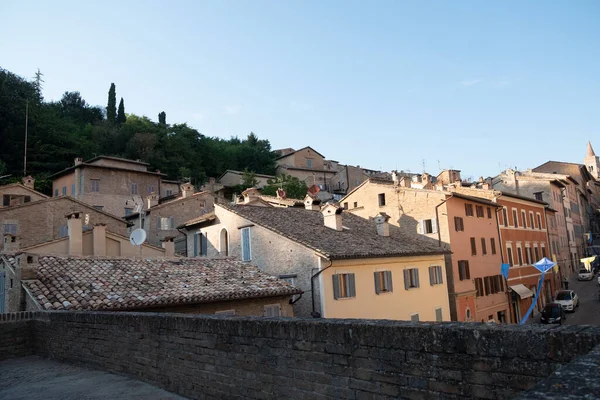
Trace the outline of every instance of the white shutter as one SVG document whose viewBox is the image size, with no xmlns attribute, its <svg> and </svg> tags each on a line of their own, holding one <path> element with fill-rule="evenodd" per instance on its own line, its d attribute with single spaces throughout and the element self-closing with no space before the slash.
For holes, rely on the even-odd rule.
<svg viewBox="0 0 600 400">
<path fill-rule="evenodd" d="M 434 218 L 430 221 L 432 221 L 432 233 L 437 233 L 438 231 L 438 227 L 437 220 L 438 219 Z"/>
<path fill-rule="evenodd" d="M 420 234 L 424 234 L 425 232 L 425 224 L 424 220 L 419 220 L 419 229 L 418 233 Z"/>
</svg>

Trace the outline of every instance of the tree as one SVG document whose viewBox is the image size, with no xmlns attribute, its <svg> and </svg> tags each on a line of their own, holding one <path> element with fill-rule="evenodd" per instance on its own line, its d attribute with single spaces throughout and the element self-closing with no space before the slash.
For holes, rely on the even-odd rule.
<svg viewBox="0 0 600 400">
<path fill-rule="evenodd" d="M 159 125 L 166 125 L 166 113 L 163 111 L 158 114 Z"/>
<path fill-rule="evenodd" d="M 38 95 L 39 101 L 43 100 L 42 92 L 44 80 L 42 79 L 43 73 L 42 74 L 39 68 L 38 68 L 36 74 L 35 72 L 34 80 L 33 84 Z"/>
<path fill-rule="evenodd" d="M 108 95 L 108 102 L 106 112 L 107 121 L 110 123 L 115 123 L 116 121 L 116 88 L 114 83 L 111 83 L 111 84 Z"/>
<path fill-rule="evenodd" d="M 126 117 L 125 113 L 124 102 L 123 98 L 121 98 L 118 109 L 116 121 L 119 126 L 126 122 Z"/>
<path fill-rule="evenodd" d="M 247 169 L 245 169 L 242 176 L 242 185 L 245 186 L 245 189 L 257 186 L 259 182 L 256 178 L 256 173 Z"/>
<path fill-rule="evenodd" d="M 263 188 L 262 192 L 266 195 L 270 195 L 275 196 L 277 192 L 277 189 L 283 189 L 286 193 L 287 198 L 302 199 L 306 196 L 308 189 L 305 182 L 301 181 L 296 177 L 288 175 L 278 175 L 275 180 L 268 180 L 268 185 Z"/>
</svg>

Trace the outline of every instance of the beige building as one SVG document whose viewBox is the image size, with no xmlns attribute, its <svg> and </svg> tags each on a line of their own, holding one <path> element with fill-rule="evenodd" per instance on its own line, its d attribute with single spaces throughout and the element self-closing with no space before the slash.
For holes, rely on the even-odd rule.
<svg viewBox="0 0 600 400">
<path fill-rule="evenodd" d="M 163 197 L 175 195 L 178 186 L 176 182 L 163 180 L 164 173 L 148 171 L 149 164 L 143 162 L 105 156 L 100 156 L 84 162 L 82 158 L 76 158 L 73 166 L 51 176 L 53 180 L 53 197 L 69 196 L 86 203 L 97 209 L 102 210 L 120 217 L 136 212 L 139 207 L 143 208 L 147 198 L 151 195 L 156 195 Z"/>
<path fill-rule="evenodd" d="M 175 252 L 178 254 L 186 254 L 185 241 L 185 237 L 177 228 L 178 225 L 193 218 L 212 212 L 214 209 L 214 199 L 212 194 L 206 191 L 202 192 L 194 193 L 195 189 L 193 185 L 189 184 L 182 184 L 179 197 L 161 203 L 155 196 L 148 196 L 145 210 L 138 213 L 132 213 L 124 218 L 131 223 L 130 231 L 139 228 L 145 229 L 147 236 L 147 243 L 156 246 L 160 246 L 163 241 L 170 238 L 175 240 Z"/>
<path fill-rule="evenodd" d="M 65 216 L 76 212 L 82 214 L 84 231 L 91 230 L 95 224 L 104 224 L 109 232 L 124 236 L 128 235 L 127 222 L 113 215 L 94 208 L 87 204 L 67 196 L 43 199 L 19 204 L 9 207 L 0 208 L 0 224 L 3 234 L 0 251 L 16 251 L 20 249 L 63 238 L 68 237 L 68 228 Z"/>
<path fill-rule="evenodd" d="M 298 150 L 289 149 L 277 150 L 274 151 L 280 155 L 276 160 L 277 166 L 277 175 L 281 174 L 290 175 L 297 178 L 302 181 L 308 186 L 316 185 L 325 191 L 329 191 L 329 185 L 331 180 L 339 171 L 339 166 L 336 161 L 326 160 L 324 156 L 312 148 L 308 146 Z"/>
<path fill-rule="evenodd" d="M 257 267 L 231 259 L 206 260 L 202 259 L 151 257 L 147 256 L 134 258 L 98 256 L 93 257 L 41 255 L 26 253 L 0 255 L 0 274 L 6 277 L 4 292 L 0 300 L 0 312 L 51 310 L 72 310 L 173 312 L 207 314 L 221 314 L 246 316 L 293 317 L 293 308 L 289 300 L 295 295 L 300 295 L 301 291 L 282 280 L 259 271 Z"/>
<path fill-rule="evenodd" d="M 218 182 L 222 185 L 228 187 L 232 187 L 243 184 L 243 177 L 244 171 L 227 170 L 218 178 Z M 274 181 L 275 176 L 260 174 L 255 174 L 255 178 L 258 182 L 256 187 L 260 189 L 268 184 L 268 180 L 273 179 Z"/>
<path fill-rule="evenodd" d="M 35 181 L 30 175 L 22 179 L 22 183 L 16 183 L 0 186 L 0 197 L 2 197 L 2 203 L 0 204 L 0 208 L 11 207 L 31 202 L 48 198 L 49 197 L 35 190 L 34 186 Z"/>
<path fill-rule="evenodd" d="M 319 200 L 307 196 L 305 208 L 257 206 L 250 200 L 246 204 L 232 205 L 216 204 L 214 215 L 207 215 L 187 222 L 180 228 L 188 231 L 188 256 L 232 256 L 259 266 L 261 270 L 287 280 L 307 294 L 294 300 L 295 314 L 299 316 L 321 316 L 327 318 L 380 318 L 401 320 L 450 321 L 445 265 L 446 250 L 439 247 L 437 241 L 424 237 L 410 237 L 401 233 L 397 227 L 389 226 L 386 215 L 380 215 L 373 220 L 366 220 L 348 213 L 329 203 L 321 207 Z"/>
</svg>

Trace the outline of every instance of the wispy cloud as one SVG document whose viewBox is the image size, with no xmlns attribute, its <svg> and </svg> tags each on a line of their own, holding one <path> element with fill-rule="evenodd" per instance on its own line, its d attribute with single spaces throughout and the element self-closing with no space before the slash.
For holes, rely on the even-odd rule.
<svg viewBox="0 0 600 400">
<path fill-rule="evenodd" d="M 200 113 L 192 113 L 191 116 L 194 120 L 196 120 L 200 121 L 204 119 L 204 114 Z"/>
<path fill-rule="evenodd" d="M 226 105 L 228 106 L 224 106 L 224 112 L 229 115 L 233 115 L 238 114 L 242 107 L 239 105 Z"/>
<path fill-rule="evenodd" d="M 483 79 L 479 79 L 479 78 L 477 79 L 464 80 L 458 83 L 461 85 L 464 86 L 472 86 L 477 84 L 483 81 Z"/>
</svg>

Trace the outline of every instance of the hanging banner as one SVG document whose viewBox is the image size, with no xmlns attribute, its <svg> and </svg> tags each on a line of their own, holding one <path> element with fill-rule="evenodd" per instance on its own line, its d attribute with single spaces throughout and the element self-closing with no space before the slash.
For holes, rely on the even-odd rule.
<svg viewBox="0 0 600 400">
<path fill-rule="evenodd" d="M 540 280 L 539 280 L 536 293 L 532 300 L 532 304 L 523 318 L 520 322 L 520 324 L 525 324 L 537 302 L 544 281 L 545 273 L 557 264 L 545 257 L 532 265 L 541 272 Z"/>
<path fill-rule="evenodd" d="M 501 274 L 507 281 L 508 279 L 510 265 L 505 263 L 501 265 Z"/>
</svg>

